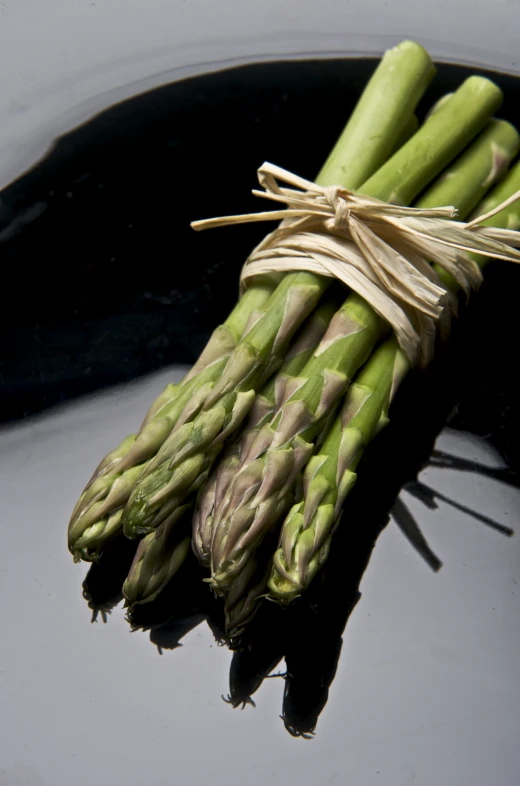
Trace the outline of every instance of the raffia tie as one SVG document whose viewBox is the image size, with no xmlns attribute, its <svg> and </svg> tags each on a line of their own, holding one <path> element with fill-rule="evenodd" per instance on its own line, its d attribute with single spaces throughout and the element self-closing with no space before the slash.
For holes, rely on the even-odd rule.
<svg viewBox="0 0 520 786">
<path fill-rule="evenodd" d="M 467 296 L 481 285 L 482 273 L 470 253 L 520 263 L 520 231 L 480 226 L 483 221 L 520 199 L 520 191 L 493 210 L 468 223 L 456 221 L 457 211 L 451 206 L 428 209 L 401 207 L 358 194 L 339 186 L 322 187 L 269 163 L 264 163 L 257 173 L 263 191 L 253 190 L 254 195 L 287 205 L 282 209 L 195 221 L 190 225 L 196 230 L 242 223 L 280 220 L 281 224 L 256 247 L 245 262 L 241 274 L 241 291 L 258 275 L 275 272 L 308 271 L 318 275 L 337 278 L 367 301 L 378 314 L 391 325 L 403 350 L 412 363 L 430 361 L 433 351 L 437 326 L 447 329 L 451 312 L 456 308 L 456 299 L 440 280 L 431 263 L 435 263 L 452 276 Z M 279 182 L 289 184 L 290 188 L 280 186 Z"/>
</svg>

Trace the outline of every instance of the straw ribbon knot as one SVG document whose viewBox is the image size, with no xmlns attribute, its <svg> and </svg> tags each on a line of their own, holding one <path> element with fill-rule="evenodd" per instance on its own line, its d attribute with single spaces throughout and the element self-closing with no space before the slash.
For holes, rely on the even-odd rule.
<svg viewBox="0 0 520 786">
<path fill-rule="evenodd" d="M 450 312 L 456 309 L 456 299 L 446 288 L 432 266 L 433 262 L 452 276 L 466 295 L 480 286 L 482 274 L 471 253 L 520 263 L 520 253 L 513 248 L 520 246 L 520 231 L 481 226 L 482 222 L 520 198 L 520 191 L 490 212 L 467 223 L 456 221 L 457 211 L 452 206 L 427 209 L 403 207 L 358 194 L 340 186 L 322 187 L 269 163 L 264 163 L 257 173 L 263 191 L 253 190 L 255 196 L 281 203 L 283 207 L 269 211 L 196 221 L 190 225 L 196 230 L 248 222 L 281 221 L 252 252 L 244 264 L 241 275 L 242 290 L 258 275 L 273 272 L 308 271 L 318 275 L 337 278 L 367 301 L 372 307 L 394 330 L 401 347 L 412 363 L 429 361 L 433 355 L 436 327 L 449 327 Z"/>
</svg>

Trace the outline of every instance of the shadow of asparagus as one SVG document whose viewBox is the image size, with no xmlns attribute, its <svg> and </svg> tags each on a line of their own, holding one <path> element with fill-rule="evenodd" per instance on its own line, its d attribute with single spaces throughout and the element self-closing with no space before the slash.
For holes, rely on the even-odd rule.
<svg viewBox="0 0 520 786">
<path fill-rule="evenodd" d="M 254 707 L 255 703 L 252 697 L 261 686 L 264 680 L 270 676 L 281 662 L 285 654 L 287 642 L 287 631 L 285 623 L 286 615 L 282 609 L 269 604 L 264 603 L 259 610 L 253 622 L 249 625 L 241 639 L 240 644 L 235 650 L 231 661 L 229 679 L 229 695 L 223 698 L 235 708 L 239 707 L 243 708 L 249 704 Z"/>
<path fill-rule="evenodd" d="M 475 473 L 488 478 L 494 479 L 515 487 L 520 488 L 520 473 L 513 467 L 509 466 L 496 468 L 481 464 L 475 461 L 459 457 L 440 450 L 434 450 L 429 461 L 429 466 L 446 469 L 458 470 L 458 471 Z"/>
<path fill-rule="evenodd" d="M 149 632 L 150 641 L 156 646 L 160 655 L 165 650 L 173 650 L 181 646 L 181 639 L 200 624 L 208 619 L 213 602 L 212 598 L 203 580 L 206 574 L 191 553 L 185 563 L 156 599 L 146 604 L 138 604 L 127 615 L 127 619 L 130 624 L 132 632 Z M 216 639 L 221 643 L 217 633 Z"/>
<path fill-rule="evenodd" d="M 203 582 L 205 573 L 191 554 L 184 566 L 166 587 L 157 599 L 147 604 L 137 605 L 127 617 L 133 633 L 137 631 L 149 632 L 150 640 L 157 648 L 160 655 L 165 650 L 172 650 L 181 646 L 181 639 L 202 622 L 208 619 L 210 610 L 214 602 Z M 112 610 L 124 600 L 122 589 L 137 547 L 137 542 L 121 536 L 106 547 L 100 559 L 91 565 L 83 583 L 83 596 L 92 612 L 92 621 L 96 621 L 100 616 L 105 623 Z M 213 630 L 216 638 L 221 643 L 223 635 L 216 626 Z"/>
<path fill-rule="evenodd" d="M 123 600 L 122 586 L 127 575 L 137 547 L 137 543 L 128 539 L 121 535 L 106 546 L 100 559 L 91 565 L 83 582 L 83 596 L 92 612 L 92 623 L 100 617 L 104 623 L 112 610 Z"/>
</svg>

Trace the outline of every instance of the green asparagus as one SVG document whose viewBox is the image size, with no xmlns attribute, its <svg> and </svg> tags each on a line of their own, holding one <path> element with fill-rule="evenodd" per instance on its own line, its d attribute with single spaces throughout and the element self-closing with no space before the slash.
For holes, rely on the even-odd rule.
<svg viewBox="0 0 520 786">
<path fill-rule="evenodd" d="M 245 293 L 225 323 L 215 330 L 197 363 L 179 386 L 168 385 L 148 410 L 139 433 L 128 437 L 99 464 L 73 511 L 69 525 L 68 536 L 69 548 L 75 559 L 94 560 L 99 557 L 105 544 L 121 531 L 121 518 L 123 509 L 137 480 L 151 458 L 155 455 L 177 421 L 191 417 L 202 404 L 204 397 L 220 374 L 231 351 L 251 322 L 258 316 L 270 296 L 277 277 L 260 282 Z"/>
<path fill-rule="evenodd" d="M 247 449 L 241 455 L 238 469 L 230 488 L 214 517 L 211 561 L 213 586 L 218 591 L 224 591 L 229 581 L 241 571 L 250 554 L 264 535 L 289 508 L 294 481 L 314 450 L 313 441 L 323 426 L 324 419 L 338 403 L 356 372 L 368 358 L 378 340 L 388 327 L 364 300 L 353 292 L 347 299 L 334 318 L 320 346 L 299 377 L 292 382 L 292 390 L 271 422 L 259 430 L 256 440 L 248 442 Z M 360 191 L 402 203 L 408 202 L 478 133 L 500 102 L 501 92 L 488 80 L 471 77 L 371 179 Z"/>
<path fill-rule="evenodd" d="M 324 186 L 342 184 L 346 187 L 355 189 L 368 180 L 387 160 L 414 124 L 413 113 L 426 88 L 435 74 L 435 69 L 426 51 L 414 42 L 405 41 L 385 53 L 373 76 L 365 88 L 348 123 L 318 176 L 318 182 Z M 347 150 L 359 151 L 359 155 L 345 160 L 344 155 Z"/>
<path fill-rule="evenodd" d="M 224 440 L 237 430 L 253 403 L 256 391 L 280 365 L 292 335 L 311 312 L 330 283 L 326 278 L 305 272 L 297 272 L 285 276 L 268 302 L 264 316 L 260 318 L 232 353 L 218 381 L 207 395 L 198 415 L 177 425 L 152 462 L 147 466 L 126 507 L 123 516 L 125 534 L 130 537 L 138 537 L 150 531 L 156 510 L 172 497 L 181 504 L 187 489 L 183 464 L 188 463 L 190 470 L 207 471 L 218 454 Z M 385 55 L 363 94 L 339 141 L 318 177 L 318 182 L 326 185 L 332 182 L 356 188 L 377 169 L 396 145 L 433 73 L 432 63 L 421 46 L 405 41 Z M 466 142 L 469 129 L 464 129 L 457 141 L 443 148 L 443 156 L 449 152 L 448 161 L 458 150 L 462 139 Z M 489 114 L 486 108 L 485 117 L 481 110 L 475 113 L 470 123 L 473 135 Z M 493 109 L 499 99 L 499 90 L 487 88 Z M 479 91 L 470 91 L 474 100 Z M 482 107 L 487 102 L 477 100 L 477 104 Z M 435 164 L 442 166 L 445 162 L 443 158 Z M 369 134 L 372 144 L 365 143 Z"/>
<path fill-rule="evenodd" d="M 235 581 L 231 583 L 224 601 L 225 625 L 225 632 L 227 640 L 232 643 L 238 639 L 247 625 L 255 615 L 264 597 L 268 592 L 268 583 L 272 566 L 272 559 L 270 554 L 262 553 L 253 554 L 241 574 L 236 577 Z"/>
<path fill-rule="evenodd" d="M 133 561 L 123 587 L 123 592 L 130 610 L 136 605 L 150 602 L 154 600 L 183 565 L 190 550 L 191 534 L 190 522 L 191 518 L 191 505 L 179 507 L 154 531 L 140 541 Z"/>
<path fill-rule="evenodd" d="M 356 480 L 356 469 L 365 448 L 378 430 L 386 422 L 389 405 L 409 367 L 407 359 L 399 348 L 395 338 L 391 336 L 374 354 L 360 372 L 348 392 L 342 409 L 319 453 L 311 458 L 305 470 L 303 501 L 293 506 L 282 526 L 279 547 L 275 553 L 269 587 L 271 596 L 282 603 L 291 602 L 305 590 L 327 557 L 334 528 L 339 520 L 344 502 Z M 500 121 L 494 121 L 469 149 L 429 191 L 420 202 L 420 206 L 440 204 L 440 197 L 456 204 L 462 214 L 469 213 L 483 192 L 501 173 L 518 151 L 520 138 L 513 127 Z M 481 215 L 500 204 L 520 188 L 520 163 L 494 190 L 489 200 L 480 204 L 477 213 Z M 485 222 L 491 226 L 520 227 L 520 205 L 517 203 Z M 501 165 L 496 165 L 496 147 L 501 149 Z M 481 267 L 488 258 L 480 257 L 475 259 Z M 452 281 L 453 289 L 457 289 L 456 281 Z"/>
<path fill-rule="evenodd" d="M 271 378 L 256 397 L 245 429 L 240 438 L 247 440 L 247 434 L 254 433 L 254 429 L 269 421 L 276 407 L 280 402 L 289 379 L 300 372 L 320 342 L 335 311 L 334 302 L 330 299 L 321 304 L 302 327 L 287 355 L 284 363 L 278 373 Z M 238 442 L 234 442 L 228 449 L 207 481 L 201 488 L 195 509 L 193 521 L 193 549 L 200 562 L 205 565 L 209 565 L 213 513 L 220 500 L 220 492 L 228 487 L 237 466 L 238 458 Z"/>
<path fill-rule="evenodd" d="M 355 469 L 364 448 L 380 426 L 384 425 L 392 397 L 408 368 L 408 361 L 400 349 L 396 340 L 393 336 L 384 342 L 374 353 L 350 387 L 344 405 L 319 453 L 309 460 L 304 472 L 304 499 L 292 507 L 282 526 L 279 547 L 275 553 L 269 587 L 272 596 L 283 602 L 291 601 L 305 589 L 327 557 L 333 528 L 339 518 L 344 500 L 356 481 Z"/>
</svg>

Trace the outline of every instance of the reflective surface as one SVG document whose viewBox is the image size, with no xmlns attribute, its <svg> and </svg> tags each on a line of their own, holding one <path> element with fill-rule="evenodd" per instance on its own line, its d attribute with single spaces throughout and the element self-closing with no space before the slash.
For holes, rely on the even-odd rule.
<svg viewBox="0 0 520 786">
<path fill-rule="evenodd" d="M 100 458 L 134 428 L 152 399 L 184 370 L 167 364 L 192 361 L 211 326 L 228 310 L 240 261 L 255 239 L 253 230 L 198 236 L 184 228 L 188 220 L 214 212 L 211 195 L 196 191 L 188 175 L 217 177 L 216 151 L 234 156 L 238 192 L 224 191 L 217 212 L 257 206 L 244 196 L 254 182 L 254 169 L 265 157 L 310 177 L 342 124 L 369 65 L 303 63 L 261 67 L 183 85 L 121 109 L 61 142 L 53 157 L 3 194 L 2 252 L 8 284 L 3 290 L 2 381 L 3 426 L 0 432 L 1 559 L 2 635 L 0 641 L 0 784 L 8 786 L 85 786 L 92 783 L 167 784 L 374 784 L 517 785 L 520 765 L 517 730 L 520 722 L 520 545 L 508 532 L 520 527 L 518 383 L 515 372 L 516 303 L 520 271 L 496 266 L 431 372 L 411 378 L 396 400 L 390 423 L 360 466 L 360 482 L 345 511 L 329 567 L 306 600 L 287 615 L 265 606 L 242 650 L 234 654 L 219 645 L 218 615 L 199 582 L 173 584 L 166 604 L 158 604 L 133 634 L 118 602 L 118 587 L 131 551 L 108 550 L 97 568 L 73 565 L 66 548 L 66 524 L 79 492 Z M 307 101 L 329 106 L 330 127 L 318 122 L 307 139 L 293 132 Z M 506 78 L 506 115 L 516 120 L 518 87 Z M 462 73 L 446 67 L 435 90 L 446 92 Z M 173 206 L 181 211 L 178 225 L 168 218 Z M 172 252 L 173 239 L 182 246 L 182 255 Z M 250 142 L 240 154 L 237 140 Z"/>
<path fill-rule="evenodd" d="M 65 545 L 65 524 L 89 469 L 135 422 L 135 416 L 174 374 L 166 373 L 3 431 L 0 438 L 0 480 L 3 505 L 0 589 L 3 604 L 0 673 L 2 717 L 0 783 L 10 786 L 64 786 L 71 783 L 169 784 L 174 780 L 195 785 L 210 779 L 216 784 L 263 783 L 377 783 L 516 784 L 520 759 L 517 730 L 520 718 L 519 538 L 507 538 L 442 501 L 431 511 L 406 491 L 401 495 L 445 566 L 433 574 L 392 522 L 381 535 L 360 586 L 362 595 L 347 625 L 340 654 L 341 618 L 324 643 L 310 626 L 302 627 L 289 654 L 296 663 L 292 696 L 284 702 L 288 723 L 303 723 L 323 700 L 322 684 L 340 663 L 312 742 L 290 737 L 281 718 L 285 680 L 266 679 L 242 713 L 220 698 L 229 693 L 230 651 L 219 646 L 205 621 L 188 631 L 174 650 L 180 626 L 130 634 L 121 607 L 94 623 L 80 586 L 88 568 L 72 564 Z M 422 472 L 421 480 L 450 498 L 517 530 L 520 523 L 520 492 L 515 488 L 474 472 L 431 467 Z M 235 663 L 234 698 L 239 700 L 265 671 L 285 672 L 284 662 L 277 663 L 279 641 L 275 626 L 265 631 L 264 648 Z M 436 447 L 487 466 L 501 466 L 494 452 L 466 434 L 445 430 Z M 344 602 L 339 586 L 328 617 Z M 352 591 L 346 574 L 345 591 Z"/>
<path fill-rule="evenodd" d="M 260 202 L 250 194 L 257 185 L 256 169 L 266 160 L 313 179 L 336 140 L 377 60 L 338 60 L 259 64 L 174 83 L 114 106 L 78 130 L 59 139 L 53 152 L 38 166 L 2 191 L 0 205 L 0 248 L 3 267 L 0 294 L 0 421 L 33 413 L 83 393 L 128 380 L 172 363 L 193 363 L 214 326 L 226 317 L 236 300 L 240 266 L 254 244 L 260 240 L 265 228 L 253 225 L 194 233 L 189 222 L 197 218 L 257 210 Z M 471 70 L 439 64 L 438 73 L 418 111 L 421 116 L 441 95 L 456 88 Z M 518 77 L 495 75 L 505 94 L 500 115 L 520 126 Z M 517 283 L 512 272 L 500 284 L 513 308 L 516 303 L 508 282 Z M 508 362 L 501 373 L 509 384 L 511 367 Z M 233 176 L 223 175 L 222 161 Z M 490 401 L 491 409 L 500 409 L 498 401 Z M 486 335 L 468 347 L 479 347 Z"/>
</svg>

